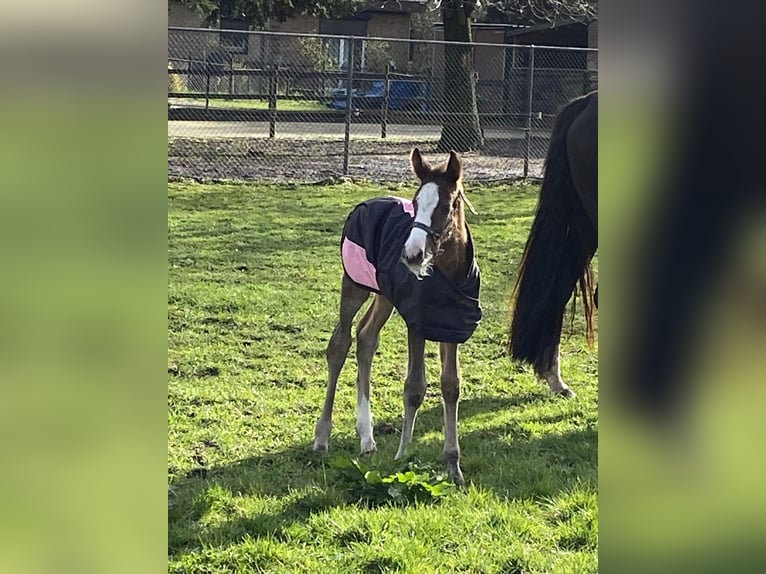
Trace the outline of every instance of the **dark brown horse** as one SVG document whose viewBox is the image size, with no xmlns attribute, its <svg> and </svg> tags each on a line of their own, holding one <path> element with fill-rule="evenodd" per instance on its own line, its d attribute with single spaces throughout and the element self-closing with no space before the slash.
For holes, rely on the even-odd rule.
<svg viewBox="0 0 766 574">
<path fill-rule="evenodd" d="M 314 450 L 327 451 L 332 426 L 332 412 L 338 378 L 352 343 L 351 329 L 356 315 L 373 292 L 373 301 L 357 327 L 357 428 L 362 454 L 376 450 L 370 401 L 370 381 L 372 361 L 379 343 L 379 333 L 396 307 L 407 323 L 409 360 L 404 389 L 404 418 L 397 458 L 402 457 L 412 438 L 416 415 L 426 393 L 425 340 L 440 341 L 441 388 L 444 405 L 444 453 L 450 474 L 456 483 L 463 483 L 457 432 L 458 403 L 460 388 L 458 345 L 469 338 L 482 316 L 478 303 L 479 273 L 474 257 L 470 232 L 465 220 L 461 161 L 453 151 L 443 164 L 432 167 L 424 161 L 416 147 L 411 154 L 411 166 L 421 184 L 412 201 L 399 198 L 377 198 L 357 205 L 345 223 L 341 250 L 344 269 L 341 290 L 339 321 L 334 330 L 326 351 L 329 374 L 324 407 L 315 428 Z"/>
<path fill-rule="evenodd" d="M 532 364 L 537 376 L 546 380 L 553 393 L 569 397 L 575 394 L 562 380 L 559 362 L 559 346 L 566 305 L 579 285 L 584 307 L 588 342 L 592 344 L 594 307 L 597 307 L 597 286 L 594 293 L 591 261 L 597 249 L 597 125 L 598 113 L 597 92 L 592 92 L 567 103 L 556 118 L 547 154 L 538 205 L 523 253 L 513 296 L 514 303 L 509 345 L 511 358 Z"/>
</svg>

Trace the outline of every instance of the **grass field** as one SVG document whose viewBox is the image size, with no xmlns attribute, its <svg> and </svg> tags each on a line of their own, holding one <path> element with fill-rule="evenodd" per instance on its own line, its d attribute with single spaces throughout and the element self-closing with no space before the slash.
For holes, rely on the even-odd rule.
<svg viewBox="0 0 766 574">
<path fill-rule="evenodd" d="M 267 100 L 246 99 L 220 99 L 213 96 L 209 100 L 209 106 L 217 108 L 238 109 L 269 110 L 269 103 Z M 294 99 L 281 98 L 277 100 L 277 109 L 285 111 L 327 111 L 330 109 L 327 104 L 316 100 Z M 204 96 L 200 98 L 193 98 L 175 99 L 174 101 L 188 105 L 201 106 L 206 105 Z"/>
<path fill-rule="evenodd" d="M 483 322 L 461 350 L 462 382 L 459 428 L 466 488 L 438 499 L 407 504 L 355 502 L 355 490 L 329 463 L 333 456 L 356 457 L 359 446 L 354 426 L 355 362 L 351 353 L 340 379 L 329 459 L 311 451 L 314 425 L 324 397 L 326 373 L 324 349 L 336 319 L 340 280 L 339 235 L 345 215 L 356 202 L 377 195 L 413 195 L 414 186 L 347 184 L 322 186 L 210 185 L 169 183 L 168 433 L 169 497 L 168 556 L 170 573 L 244 572 L 577 573 L 597 572 L 598 519 L 597 498 L 597 353 L 584 343 L 582 318 L 577 316 L 562 345 L 562 375 L 579 396 L 570 401 L 553 398 L 525 367 L 512 364 L 504 352 L 508 319 L 507 299 L 535 205 L 536 189 L 525 185 L 468 188 L 479 216 L 469 215 L 482 275 Z M 406 339 L 403 321 L 395 315 L 383 330 L 373 370 L 372 406 L 379 452 L 363 462 L 386 469 L 397 449 L 406 361 Z M 427 344 L 429 390 L 415 427 L 411 456 L 437 473 L 442 470 L 442 420 L 436 343 Z"/>
</svg>

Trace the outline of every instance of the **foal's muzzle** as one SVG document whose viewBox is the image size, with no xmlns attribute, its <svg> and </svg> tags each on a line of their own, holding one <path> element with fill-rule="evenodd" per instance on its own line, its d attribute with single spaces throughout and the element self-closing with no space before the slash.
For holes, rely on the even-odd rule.
<svg viewBox="0 0 766 574">
<path fill-rule="evenodd" d="M 401 257 L 405 264 L 412 268 L 419 267 L 423 262 L 425 254 L 422 250 L 418 250 L 414 255 L 408 255 L 405 249 L 403 248 Z"/>
</svg>

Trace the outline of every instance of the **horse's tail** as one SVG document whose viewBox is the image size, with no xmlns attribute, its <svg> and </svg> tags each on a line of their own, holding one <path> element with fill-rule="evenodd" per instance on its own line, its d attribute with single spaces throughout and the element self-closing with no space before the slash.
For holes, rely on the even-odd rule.
<svg viewBox="0 0 766 574">
<path fill-rule="evenodd" d="M 533 364 L 538 374 L 549 364 L 561 331 L 566 305 L 578 285 L 583 297 L 588 344 L 593 344 L 593 278 L 590 264 L 597 245 L 597 235 L 576 191 L 570 172 L 566 143 L 566 134 L 571 124 L 588 105 L 590 98 L 583 96 L 567 104 L 558 115 L 554 125 L 545 162 L 544 175 L 537 208 L 524 250 L 512 298 L 514 306 L 510 331 L 509 350 L 512 358 Z"/>
</svg>

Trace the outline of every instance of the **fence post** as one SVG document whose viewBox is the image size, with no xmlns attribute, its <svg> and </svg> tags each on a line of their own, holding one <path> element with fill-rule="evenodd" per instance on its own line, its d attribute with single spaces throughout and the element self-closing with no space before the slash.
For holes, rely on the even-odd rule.
<svg viewBox="0 0 766 574">
<path fill-rule="evenodd" d="M 384 85 L 382 106 L 381 127 L 381 138 L 385 139 L 387 135 L 387 115 L 389 106 L 390 72 L 390 63 L 387 63 L 385 69 Z"/>
<path fill-rule="evenodd" d="M 321 77 L 319 80 L 318 86 L 322 99 L 321 101 L 326 102 L 325 98 L 328 92 L 327 87 L 327 81 L 325 76 L 326 68 L 324 54 L 324 45 L 320 39 L 320 49 L 321 71 Z"/>
<path fill-rule="evenodd" d="M 273 72 L 270 79 L 269 92 L 269 138 L 274 138 L 275 134 L 277 107 L 278 76 L 279 72 L 279 66 L 277 63 L 273 68 Z"/>
<path fill-rule="evenodd" d="M 209 108 L 210 84 L 210 64 L 207 62 L 205 62 L 206 79 L 205 98 L 205 110 L 207 111 Z"/>
<path fill-rule="evenodd" d="M 229 56 L 229 95 L 233 95 L 233 54 L 230 53 Z"/>
<path fill-rule="evenodd" d="M 527 111 L 526 134 L 526 145 L 524 165 L 524 178 L 527 178 L 529 173 L 529 165 L 531 152 L 532 126 L 532 114 L 533 102 L 534 80 L 535 50 L 535 45 L 531 45 L 529 54 L 528 81 Z"/>
<path fill-rule="evenodd" d="M 347 93 L 346 96 L 346 108 L 345 121 L 344 142 L 343 175 L 348 175 L 349 160 L 350 130 L 353 101 L 352 94 L 353 72 L 355 60 L 355 38 L 352 36 L 348 38 L 349 48 L 349 54 L 347 62 L 348 67 L 347 71 L 346 86 Z"/>
</svg>

